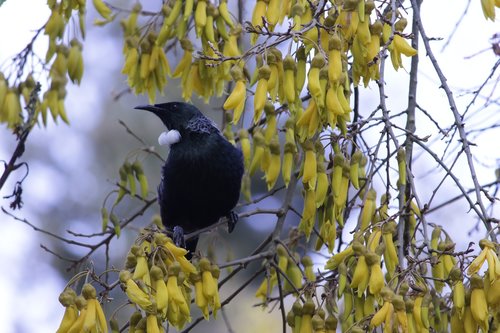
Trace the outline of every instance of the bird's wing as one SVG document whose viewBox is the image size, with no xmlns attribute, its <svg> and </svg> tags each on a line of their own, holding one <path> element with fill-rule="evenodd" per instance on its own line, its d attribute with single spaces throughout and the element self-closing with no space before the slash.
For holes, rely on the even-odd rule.
<svg viewBox="0 0 500 333">
<path fill-rule="evenodd" d="M 162 221 L 166 221 L 166 208 L 164 204 L 166 198 L 165 197 L 165 179 L 162 172 L 162 174 L 161 179 L 157 189 L 158 201 L 158 202 L 160 206 L 160 213 L 162 220 Z"/>
</svg>

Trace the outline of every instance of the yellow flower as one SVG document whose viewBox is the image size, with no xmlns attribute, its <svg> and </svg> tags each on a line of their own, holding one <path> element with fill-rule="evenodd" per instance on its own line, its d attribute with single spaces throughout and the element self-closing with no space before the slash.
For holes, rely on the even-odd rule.
<svg viewBox="0 0 500 333">
<path fill-rule="evenodd" d="M 73 290 L 68 288 L 62 292 L 59 298 L 60 303 L 66 308 L 62 319 L 58 329 L 55 333 L 60 333 L 67 332 L 72 325 L 74 324 L 78 317 L 78 312 L 77 308 L 75 304 L 76 294 Z"/>
<path fill-rule="evenodd" d="M 121 271 L 119 277 L 120 275 L 120 281 L 125 284 L 125 290 L 127 295 L 131 302 L 136 304 L 142 308 L 147 309 L 151 307 L 153 302 L 149 299 L 149 295 L 144 292 L 131 277 L 131 273 L 127 271 Z"/>
<path fill-rule="evenodd" d="M 277 283 L 277 274 L 275 269 L 271 267 L 270 272 L 270 276 L 268 276 L 264 279 L 256 292 L 255 296 L 262 299 L 264 302 L 270 294 L 272 290 Z"/>
<path fill-rule="evenodd" d="M 495 251 L 495 244 L 485 239 L 483 239 L 478 243 L 482 249 L 480 253 L 472 262 L 469 266 L 467 273 L 470 275 L 477 273 L 481 268 L 484 262 L 487 261 L 488 263 L 488 268 L 490 283 L 492 283 L 496 280 L 500 278 L 500 261 Z"/>
<path fill-rule="evenodd" d="M 390 52 L 391 61 L 395 69 L 403 68 L 401 54 L 410 57 L 415 55 L 418 53 L 417 50 L 410 46 L 408 42 L 399 34 L 403 31 L 407 24 L 407 21 L 404 17 L 395 23 L 395 28 L 396 32 L 393 37 L 392 41 L 388 48 Z M 387 36 L 387 25 L 385 25 L 384 28 Z"/>
</svg>

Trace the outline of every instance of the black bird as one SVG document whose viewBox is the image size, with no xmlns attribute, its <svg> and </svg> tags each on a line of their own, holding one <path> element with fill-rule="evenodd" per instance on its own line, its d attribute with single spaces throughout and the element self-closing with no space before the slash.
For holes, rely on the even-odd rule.
<svg viewBox="0 0 500 333">
<path fill-rule="evenodd" d="M 193 105 L 181 102 L 171 102 L 160 104 L 138 106 L 134 108 L 150 111 L 160 118 L 169 131 L 161 135 L 159 139 L 160 144 L 170 144 L 170 151 L 167 160 L 162 169 L 161 181 L 158 187 L 158 200 L 160 207 L 162 222 L 167 227 L 173 227 L 173 237 L 176 244 L 185 248 L 194 253 L 198 240 L 198 236 L 184 241 L 184 235 L 209 226 L 215 223 L 222 217 L 228 217 L 228 228 L 231 233 L 238 216 L 232 212 L 239 198 L 242 176 L 244 171 L 242 153 L 224 138 L 213 122 L 206 117 Z"/>
</svg>

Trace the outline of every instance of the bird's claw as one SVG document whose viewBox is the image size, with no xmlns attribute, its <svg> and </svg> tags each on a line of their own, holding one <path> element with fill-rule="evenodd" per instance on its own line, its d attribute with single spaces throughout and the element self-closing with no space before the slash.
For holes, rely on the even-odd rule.
<svg viewBox="0 0 500 333">
<path fill-rule="evenodd" d="M 186 244 L 184 235 L 184 231 L 182 227 L 180 226 L 175 226 L 173 229 L 173 240 L 176 246 L 179 247 L 186 248 Z"/>
<path fill-rule="evenodd" d="M 232 211 L 227 215 L 228 223 L 228 232 L 230 233 L 233 231 L 238 220 L 238 215 L 233 211 Z"/>
</svg>

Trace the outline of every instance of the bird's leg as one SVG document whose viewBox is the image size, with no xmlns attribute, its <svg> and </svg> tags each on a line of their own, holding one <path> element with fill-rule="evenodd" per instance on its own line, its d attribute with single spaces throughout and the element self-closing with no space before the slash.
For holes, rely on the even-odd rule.
<svg viewBox="0 0 500 333">
<path fill-rule="evenodd" d="M 184 248 L 186 248 L 186 244 L 184 235 L 184 231 L 182 227 L 180 226 L 175 226 L 173 229 L 173 240 L 176 246 Z"/>
<path fill-rule="evenodd" d="M 230 211 L 228 215 L 226 216 L 228 220 L 228 232 L 230 233 L 233 231 L 238 220 L 238 216 L 234 211 Z"/>
</svg>

